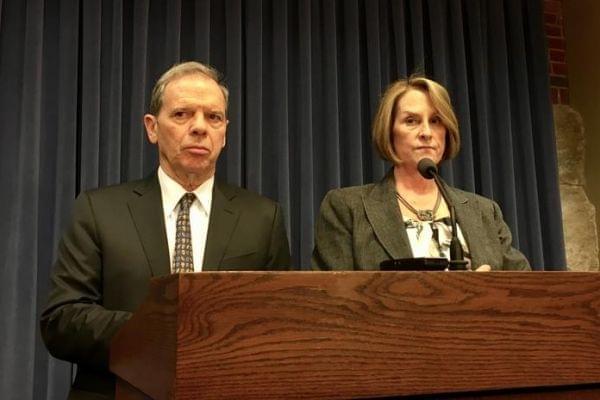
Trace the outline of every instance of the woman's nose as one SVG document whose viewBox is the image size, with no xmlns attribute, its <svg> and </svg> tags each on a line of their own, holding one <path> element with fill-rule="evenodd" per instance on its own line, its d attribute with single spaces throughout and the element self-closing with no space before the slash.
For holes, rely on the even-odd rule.
<svg viewBox="0 0 600 400">
<path fill-rule="evenodd" d="M 419 136 L 420 137 L 427 140 L 431 138 L 432 137 L 431 128 L 428 122 L 424 122 L 421 127 L 420 131 Z"/>
</svg>

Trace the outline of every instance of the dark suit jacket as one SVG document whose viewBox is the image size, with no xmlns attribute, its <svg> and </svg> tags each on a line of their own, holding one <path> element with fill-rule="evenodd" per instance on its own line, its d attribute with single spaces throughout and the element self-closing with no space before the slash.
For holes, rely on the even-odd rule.
<svg viewBox="0 0 600 400">
<path fill-rule="evenodd" d="M 63 236 L 51 280 L 51 290 L 48 303 L 41 317 L 42 336 L 52 356 L 78 364 L 78 373 L 69 398 L 112 398 L 114 394 L 114 377 L 107 371 L 110 339 L 143 301 L 147 293 L 149 280 L 153 277 L 171 273 L 160 188 L 156 174 L 146 179 L 82 193 L 75 202 L 71 224 Z M 215 182 L 204 260 L 203 270 L 267 270 L 288 269 L 290 264 L 289 246 L 279 206 L 273 201 L 243 189 Z"/>
<path fill-rule="evenodd" d="M 408 236 L 405 229 L 401 212 L 397 204 L 393 176 L 389 175 L 378 183 L 332 190 L 327 194 L 322 203 L 316 227 L 315 246 L 312 259 L 313 269 L 334 270 L 378 270 L 382 260 L 413 257 Z M 523 270 L 530 269 L 529 264 L 524 255 L 511 246 L 512 237 L 509 229 L 503 219 L 499 206 L 494 202 L 481 196 L 446 186 L 452 201 L 455 206 L 457 219 L 470 250 L 472 265 L 476 267 L 487 263 L 494 269 Z"/>
</svg>

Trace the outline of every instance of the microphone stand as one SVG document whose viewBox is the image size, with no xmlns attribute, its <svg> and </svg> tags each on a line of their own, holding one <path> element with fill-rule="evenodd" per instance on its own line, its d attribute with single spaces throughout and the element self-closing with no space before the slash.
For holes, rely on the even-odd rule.
<svg viewBox="0 0 600 400">
<path fill-rule="evenodd" d="M 436 169 L 431 168 L 427 170 L 433 178 L 445 201 L 449 209 L 451 224 L 451 230 L 452 234 L 449 252 L 450 253 L 449 270 L 466 270 L 468 262 L 464 258 L 462 247 L 458 238 L 458 234 L 456 222 L 455 208 L 449 197 L 447 192 Z"/>
</svg>

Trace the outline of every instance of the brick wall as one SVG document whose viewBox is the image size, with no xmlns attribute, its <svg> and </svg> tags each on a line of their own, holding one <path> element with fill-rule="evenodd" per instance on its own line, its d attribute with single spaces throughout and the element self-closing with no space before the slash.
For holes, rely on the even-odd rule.
<svg viewBox="0 0 600 400">
<path fill-rule="evenodd" d="M 564 31 L 563 14 L 563 0 L 544 0 L 544 10 L 545 30 L 548 42 L 550 72 L 551 94 L 553 104 L 569 104 L 569 88 L 567 74 L 566 49 L 566 43 Z"/>
</svg>

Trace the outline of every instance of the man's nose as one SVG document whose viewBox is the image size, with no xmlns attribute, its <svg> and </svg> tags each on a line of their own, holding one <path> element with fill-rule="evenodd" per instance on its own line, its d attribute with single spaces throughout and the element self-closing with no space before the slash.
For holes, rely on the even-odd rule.
<svg viewBox="0 0 600 400">
<path fill-rule="evenodd" d="M 205 118 L 204 113 L 196 113 L 194 117 L 191 121 L 191 125 L 190 127 L 191 133 L 196 134 L 205 134 L 207 130 L 207 122 Z"/>
</svg>

